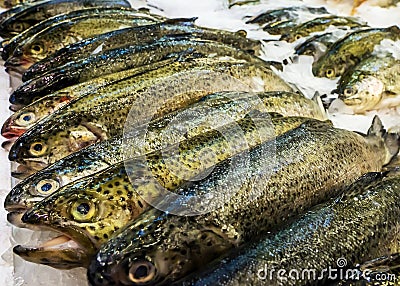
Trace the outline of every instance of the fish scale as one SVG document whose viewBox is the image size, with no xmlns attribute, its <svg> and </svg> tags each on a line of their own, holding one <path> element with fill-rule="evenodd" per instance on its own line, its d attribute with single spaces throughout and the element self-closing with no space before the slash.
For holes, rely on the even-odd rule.
<svg viewBox="0 0 400 286">
<path fill-rule="evenodd" d="M 130 122 L 136 124 L 155 116 L 178 109 L 196 101 L 208 93 L 224 90 L 262 89 L 266 91 L 271 90 L 282 90 L 291 91 L 290 87 L 271 70 L 263 66 L 247 63 L 242 61 L 216 59 L 197 59 L 187 62 L 175 62 L 158 69 L 122 81 L 99 90 L 94 94 L 88 95 L 58 110 L 52 115 L 46 118 L 20 136 L 14 144 L 9 154 L 10 161 L 16 160 L 22 164 L 27 160 L 39 162 L 39 166 L 48 163 L 46 157 L 57 160 L 88 145 L 122 133 L 128 114 L 133 107 L 136 113 Z M 71 137 L 70 132 L 77 134 L 89 136 L 85 139 Z M 254 82 L 256 78 L 260 79 L 263 86 L 259 86 L 260 81 Z M 149 101 L 148 98 L 157 98 L 157 101 Z M 32 149 L 39 144 L 38 151 Z M 78 145 L 71 147 L 71 142 Z M 185 85 L 181 86 L 183 77 Z M 153 108 L 162 107 L 158 110 Z"/>
<path fill-rule="evenodd" d="M 271 156 L 265 156 L 265 148 L 270 149 L 272 142 L 267 142 L 250 150 L 248 154 L 250 162 L 239 160 L 229 174 L 231 159 L 217 164 L 210 175 L 204 179 L 189 184 L 177 190 L 177 194 L 188 195 L 178 198 L 168 195 L 151 202 L 154 207 L 141 215 L 129 225 L 114 235 L 109 241 L 102 245 L 98 253 L 91 261 L 88 272 L 89 283 L 97 285 L 124 284 L 139 285 L 144 282 L 155 285 L 168 284 L 184 276 L 234 248 L 259 238 L 276 229 L 291 218 L 303 213 L 311 207 L 339 193 L 342 188 L 355 181 L 358 177 L 367 172 L 379 171 L 391 158 L 394 154 L 388 154 L 389 146 L 385 146 L 380 122 L 376 117 L 367 137 L 349 131 L 335 128 L 330 123 L 311 120 L 275 139 L 276 152 L 274 161 Z M 212 194 L 212 199 L 201 200 L 198 205 L 193 204 L 194 210 L 208 210 L 208 213 L 192 216 L 185 216 L 193 211 L 182 208 L 202 195 Z M 138 183 L 138 193 L 144 195 L 152 195 L 152 190 Z M 200 235 L 205 232 L 215 238 L 216 244 L 203 241 Z M 144 266 L 148 271 L 138 277 L 137 270 Z M 206 255 L 214 250 L 216 255 L 208 257 Z M 180 215 L 172 215 L 177 210 L 181 210 Z"/>
</svg>

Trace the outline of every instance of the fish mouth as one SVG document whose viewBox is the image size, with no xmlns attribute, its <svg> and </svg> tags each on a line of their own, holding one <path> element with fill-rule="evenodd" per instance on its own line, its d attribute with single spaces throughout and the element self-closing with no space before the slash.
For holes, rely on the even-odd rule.
<svg viewBox="0 0 400 286">
<path fill-rule="evenodd" d="M 11 176 L 14 178 L 19 179 L 24 179 L 33 174 L 38 170 L 28 167 L 30 166 L 22 165 L 18 165 L 17 169 L 16 170 L 11 172 Z"/>
<path fill-rule="evenodd" d="M 7 217 L 8 222 L 16 226 L 23 228 L 28 228 L 33 230 L 37 230 L 37 228 L 23 222 L 22 219 L 23 215 L 36 203 L 42 200 L 44 198 L 40 197 L 25 198 L 18 192 L 12 192 L 5 197 L 4 205 L 4 209 L 8 212 Z"/>
<path fill-rule="evenodd" d="M 355 94 L 350 96 L 346 96 L 343 94 L 341 94 L 337 97 L 341 100 L 347 105 L 354 105 L 361 104 L 362 102 L 362 101 L 359 94 Z"/>
<path fill-rule="evenodd" d="M 97 248 L 94 242 L 83 231 L 78 228 L 76 229 L 72 226 L 60 226 L 52 224 L 47 214 L 31 212 L 29 209 L 21 219 L 22 223 L 28 228 L 32 227 L 37 230 L 49 230 L 59 235 L 52 239 L 48 240 L 36 247 L 34 246 L 17 246 L 13 251 L 24 259 L 28 261 L 47 265 L 55 268 L 64 269 L 69 269 L 79 267 L 86 267 L 88 266 L 93 255 L 95 255 Z M 59 223 L 58 219 L 55 223 Z"/>
<path fill-rule="evenodd" d="M 16 141 L 11 139 L 15 139 L 13 138 L 9 138 L 12 140 L 10 140 L 4 141 L 1 145 L 2 148 L 9 152 L 14 144 L 15 142 Z"/>
<path fill-rule="evenodd" d="M 8 69 L 12 70 L 18 73 L 22 74 L 32 65 L 31 61 L 27 60 L 28 59 L 12 56 L 5 61 L 4 66 Z"/>
<path fill-rule="evenodd" d="M 14 126 L 6 125 L 8 126 L 3 125 L 3 127 L 1 131 L 1 135 L 5 138 L 10 139 L 14 139 L 20 137 L 27 129 L 26 127 L 22 127 Z"/>
<path fill-rule="evenodd" d="M 20 163 L 21 164 L 17 167 L 19 168 L 21 165 L 20 174 L 21 172 L 24 173 L 34 171 L 38 171 L 43 169 L 49 165 L 47 157 L 40 157 L 38 158 L 21 158 L 21 160 L 16 162 Z M 16 160 L 11 160 L 14 161 Z"/>
<path fill-rule="evenodd" d="M 13 125 L 14 120 L 13 119 L 12 117 L 9 117 L 4 123 L 1 130 L 1 135 L 6 138 L 9 139 L 17 138 L 18 137 L 22 135 L 27 129 L 26 127 L 22 127 Z"/>
<path fill-rule="evenodd" d="M 23 207 L 18 208 L 15 206 L 14 206 L 11 208 L 8 206 L 6 207 L 9 212 L 7 215 L 7 221 L 13 225 L 20 228 L 24 228 L 36 231 L 41 229 L 37 227 L 36 226 L 27 224 L 22 221 L 22 218 L 25 213 L 27 210 L 27 208 L 23 208 Z"/>
<path fill-rule="evenodd" d="M 33 263 L 42 264 L 58 269 L 71 269 L 81 267 L 87 267 L 90 262 L 91 256 L 87 250 L 67 235 L 62 234 L 41 244 L 37 247 L 22 246 L 18 245 L 14 247 L 13 252 L 25 260 Z"/>
<path fill-rule="evenodd" d="M 12 104 L 9 106 L 9 110 L 13 112 L 16 112 L 23 108 L 25 105 Z"/>
<path fill-rule="evenodd" d="M 10 211 L 5 205 L 5 207 L 9 212 L 7 215 L 7 221 L 11 223 L 13 225 L 19 227 L 25 228 L 25 224 L 23 223 L 22 222 L 22 217 L 24 214 L 26 210 L 26 209 L 11 208 L 11 209 L 15 209 L 14 211 Z"/>
<path fill-rule="evenodd" d="M 4 70 L 11 76 L 16 77 L 22 79 L 22 75 L 25 73 L 26 69 L 21 66 L 9 66 Z M 7 63 L 3 64 L 6 65 L 6 64 Z"/>
</svg>

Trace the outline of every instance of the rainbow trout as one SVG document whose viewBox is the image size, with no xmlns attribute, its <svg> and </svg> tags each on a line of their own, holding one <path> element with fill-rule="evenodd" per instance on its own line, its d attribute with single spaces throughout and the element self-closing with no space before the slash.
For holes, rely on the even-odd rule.
<svg viewBox="0 0 400 286">
<path fill-rule="evenodd" d="M 240 32 L 236 33 L 195 26 L 194 22 L 196 18 L 189 19 L 171 19 L 160 23 L 116 30 L 93 37 L 70 45 L 59 50 L 47 58 L 32 65 L 23 75 L 23 81 L 37 77 L 45 72 L 60 66 L 69 62 L 76 61 L 89 56 L 96 52 L 100 47 L 101 51 L 105 51 L 125 46 L 129 43 L 128 45 L 149 43 L 153 41 L 169 34 L 180 35 L 191 35 L 192 37 L 219 42 L 247 51 L 254 53 L 259 54 L 260 50 L 260 42 L 243 37 Z"/>
<path fill-rule="evenodd" d="M 13 98 L 17 97 L 21 98 L 26 96 L 30 97 L 43 96 L 51 92 L 98 77 L 162 60 L 171 57 L 183 52 L 192 53 L 204 56 L 225 56 L 248 61 L 254 63 L 269 65 L 269 64 L 250 54 L 227 45 L 211 41 L 196 39 L 186 36 L 166 36 L 168 37 L 156 40 L 148 44 L 128 46 L 120 48 L 113 49 L 89 56 L 76 62 L 71 62 L 57 68 L 49 71 L 41 76 L 28 81 L 16 89 L 9 99 L 13 103 Z"/>
<path fill-rule="evenodd" d="M 311 207 L 339 193 L 343 187 L 353 182 L 365 172 L 380 170 L 398 150 L 398 134 L 385 134 L 379 119 L 376 117 L 366 137 L 350 131 L 335 128 L 329 123 L 311 120 L 277 138 L 274 142 L 267 142 L 252 149 L 246 155 L 241 154 L 217 165 L 206 178 L 192 183 L 175 191 L 180 196 L 162 193 L 160 197 L 155 196 L 149 186 L 140 185 L 140 179 L 131 178 L 134 185 L 144 190 L 137 190 L 144 198 L 151 197 L 148 202 L 155 207 L 145 212 L 102 245 L 88 268 L 89 283 L 93 285 L 149 285 L 168 284 L 181 278 L 233 249 L 254 241 L 279 227 L 291 218 L 301 214 Z M 274 144 L 276 152 L 268 153 Z"/>
<path fill-rule="evenodd" d="M 400 205 L 398 198 L 400 194 L 400 177 L 384 178 L 381 173 L 368 173 L 352 185 L 345 189 L 342 195 L 323 204 L 317 206 L 275 234 L 232 255 L 216 263 L 210 268 L 199 274 L 189 278 L 180 285 L 274 285 L 325 285 L 338 279 L 362 280 L 361 272 L 357 271 L 359 264 L 369 259 L 390 254 L 399 250 L 400 246 L 398 232 L 399 225 Z M 328 268 L 334 270 L 329 273 Z M 288 276 L 290 270 L 293 275 Z"/>
<path fill-rule="evenodd" d="M 81 245 L 86 251 L 86 256 L 80 255 L 72 266 L 76 267 L 79 261 L 85 266 L 103 243 L 107 242 L 114 232 L 135 219 L 150 206 L 139 196 L 129 178 L 132 174 L 125 169 L 125 162 L 120 162 L 104 171 L 85 178 L 68 185 L 52 195 L 37 203 L 22 218 L 22 222 L 29 226 L 50 228 L 70 238 Z M 267 113 L 249 114 L 243 119 L 180 142 L 179 147 L 167 146 L 162 150 L 147 154 L 145 161 L 152 175 L 161 186 L 171 191 L 222 161 L 241 152 L 258 145 L 300 125 L 309 119 L 300 117 L 286 117 L 270 118 Z M 65 265 L 60 263 L 61 259 L 57 250 L 45 248 L 39 249 L 21 249 L 17 252 L 23 257 L 32 262 L 41 263 L 44 252 L 48 252 L 48 258 L 45 264 L 55 267 L 65 268 L 70 266 L 70 260 L 66 260 Z M 134 169 L 135 176 L 143 172 L 140 160 L 138 164 L 127 163 Z M 171 157 L 167 157 L 165 153 L 173 149 L 177 152 Z M 86 215 L 80 210 L 88 206 Z M 51 263 L 52 257 L 56 258 L 55 264 Z M 153 184 L 144 182 L 147 186 Z"/>
<path fill-rule="evenodd" d="M 75 10 L 70 12 L 63 13 L 42 21 L 35 25 L 9 39 L 7 39 L 1 42 L 1 49 L 2 47 L 1 56 L 5 61 L 12 56 L 17 46 L 18 46 L 27 41 L 32 37 L 38 33 L 52 25 L 56 24 L 62 21 L 70 20 L 74 18 L 92 14 L 102 13 L 102 11 L 115 10 L 119 9 L 123 12 L 124 8 L 102 7 L 95 7 L 93 8 L 87 8 L 79 10 Z M 127 8 L 124 9 L 127 10 Z"/>
<path fill-rule="evenodd" d="M 120 8 L 111 10 L 104 10 L 99 13 L 82 16 L 56 23 L 48 27 L 31 37 L 25 42 L 16 47 L 13 54 L 5 63 L 7 70 L 22 73 L 34 63 L 45 58 L 60 49 L 68 45 L 87 38 L 106 32 L 128 27 L 146 25 L 159 22 L 165 18 L 127 9 Z"/>
<path fill-rule="evenodd" d="M 122 134 L 126 120 L 133 126 L 186 106 L 198 100 L 208 93 L 226 90 L 263 90 L 267 91 L 276 90 L 291 91 L 290 87 L 271 70 L 266 67 L 238 60 L 215 58 L 201 58 L 185 61 L 179 61 L 131 78 L 125 79 L 105 87 L 92 94 L 82 97 L 58 110 L 53 114 L 38 122 L 35 127 L 28 130 L 17 139 L 11 149 L 9 155 L 10 161 L 17 161 L 21 164 L 28 164 L 35 169 L 40 169 L 44 166 L 96 142 L 105 140 L 114 136 Z M 131 117 L 127 118 L 130 112 Z"/>
<path fill-rule="evenodd" d="M 18 5 L 27 4 L 31 4 L 35 2 L 38 2 L 38 0 L 5 0 L 0 2 L 0 7 L 5 8 L 11 8 Z"/>
<path fill-rule="evenodd" d="M 78 10 L 85 8 L 101 6 L 104 7 L 123 7 L 130 8 L 131 6 L 128 1 L 120 0 L 116 1 L 104 0 L 99 1 L 99 0 L 51 0 L 47 1 L 41 1 L 35 2 L 26 6 L 15 14 L 9 17 L 0 23 L 0 36 L 4 38 L 8 38 L 20 33 L 34 25 L 53 16 L 64 13 L 69 11 Z"/>
<path fill-rule="evenodd" d="M 299 13 L 304 13 L 304 12 L 312 14 L 328 14 L 327 8 L 322 7 L 314 8 L 316 7 L 296 6 L 290 6 L 292 7 L 287 7 L 273 10 L 269 10 L 255 16 L 246 21 L 246 24 L 256 24 L 263 25 L 275 22 L 296 18 L 299 16 Z"/>
<path fill-rule="evenodd" d="M 32 103 L 23 107 L 10 116 L 4 123 L 2 129 L 2 136 L 8 138 L 18 137 L 42 118 L 46 117 L 70 102 L 87 95 L 95 92 L 104 87 L 118 82 L 124 79 L 150 71 L 172 63 L 178 59 L 172 57 L 165 60 L 116 73 L 97 78 L 78 84 L 70 86 L 43 97 L 37 98 L 12 98 L 13 102 L 19 105 L 21 105 L 26 102 L 32 101 Z"/>
<path fill-rule="evenodd" d="M 315 76 L 322 77 L 333 78 L 341 76 L 346 70 L 352 68 L 361 61 L 371 55 L 375 46 L 379 44 L 384 39 L 388 39 L 395 40 L 400 39 L 400 28 L 396 26 L 392 26 L 387 28 L 379 28 L 361 29 L 351 33 L 336 42 L 330 47 L 329 51 L 313 63 L 313 73 Z"/>
<path fill-rule="evenodd" d="M 316 18 L 301 24 L 295 27 L 287 33 L 282 35 L 280 39 L 282 41 L 293 42 L 308 36 L 312 33 L 322 31 L 331 26 L 341 27 L 348 28 L 354 28 L 365 27 L 366 25 L 365 23 L 361 23 L 358 19 L 348 17 L 328 16 L 324 17 L 318 17 Z"/>
<path fill-rule="evenodd" d="M 377 56 L 369 57 L 361 62 L 352 69 L 347 71 L 341 78 L 338 85 L 339 98 L 347 105 L 352 108 L 355 113 L 363 113 L 369 110 L 390 107 L 395 107 L 400 105 L 400 83 L 400 60 L 395 59 L 390 54 L 383 57 Z"/>
<path fill-rule="evenodd" d="M 313 36 L 308 39 L 295 47 L 295 55 L 307 55 L 312 56 L 316 62 L 320 57 L 326 53 L 333 44 L 343 36 L 335 35 L 338 33 L 323 33 L 325 34 L 317 35 Z"/>
<path fill-rule="evenodd" d="M 9 220 L 15 224 L 19 221 L 23 211 L 32 207 L 37 202 L 55 192 L 60 188 L 82 177 L 91 175 L 124 160 L 123 145 L 130 146 L 141 146 L 141 148 L 130 147 L 134 152 L 133 156 L 141 156 L 150 152 L 162 149 L 163 146 L 176 144 L 186 138 L 190 138 L 228 124 L 232 121 L 237 121 L 253 110 L 272 112 L 277 112 L 285 116 L 294 116 L 313 117 L 324 121 L 325 117 L 317 104 L 301 95 L 287 92 L 243 93 L 223 92 L 206 96 L 199 102 L 192 105 L 185 110 L 181 110 L 168 114 L 157 120 L 152 121 L 148 126 L 143 126 L 146 130 L 146 136 L 143 143 L 138 140 L 139 136 L 134 136 L 127 138 L 116 136 L 108 140 L 96 143 L 68 156 L 37 172 L 22 181 L 14 187 L 5 199 L 5 207 L 14 218 Z M 26 176 L 26 173 L 12 173 L 16 177 Z M 182 130 L 186 129 L 187 133 L 183 137 Z M 281 120 L 277 122 L 285 122 Z"/>
</svg>

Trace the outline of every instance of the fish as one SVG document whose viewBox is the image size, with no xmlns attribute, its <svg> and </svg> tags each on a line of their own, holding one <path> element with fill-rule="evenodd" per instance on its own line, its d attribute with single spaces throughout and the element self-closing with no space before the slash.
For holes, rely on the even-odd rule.
<svg viewBox="0 0 400 286">
<path fill-rule="evenodd" d="M 0 23 L 1 23 L 10 18 L 14 15 L 20 12 L 33 4 L 30 3 L 28 2 L 26 3 L 24 3 L 11 8 L 3 11 L 0 14 Z"/>
<path fill-rule="evenodd" d="M 169 58 L 158 62 L 146 65 L 97 78 L 78 84 L 70 86 L 40 98 L 30 98 L 26 97 L 22 98 L 13 98 L 12 100 L 14 103 L 22 106 L 26 103 L 33 102 L 18 110 L 7 119 L 4 123 L 1 132 L 2 136 L 6 138 L 13 138 L 18 137 L 23 134 L 26 130 L 33 126 L 43 118 L 53 113 L 67 104 L 78 99 L 79 98 L 97 91 L 97 90 L 130 77 L 159 68 L 167 64 L 174 62 L 177 59 Z"/>
<path fill-rule="evenodd" d="M 272 35 L 277 35 L 281 34 L 286 33 L 292 29 L 298 24 L 298 20 L 294 18 L 295 19 L 292 19 L 281 21 L 274 22 L 263 26 L 263 30 Z"/>
<path fill-rule="evenodd" d="M 23 81 L 27 81 L 40 75 L 47 71 L 72 61 L 76 61 L 83 58 L 91 55 L 99 50 L 104 51 L 122 47 L 127 44 L 127 39 L 129 39 L 129 45 L 149 43 L 166 35 L 190 35 L 199 39 L 210 40 L 222 43 L 259 55 L 260 53 L 260 41 L 252 40 L 244 37 L 240 32 L 231 32 L 201 27 L 194 25 L 195 18 L 187 19 L 170 19 L 160 23 L 116 30 L 93 37 L 70 45 L 59 50 L 47 58 L 32 65 L 23 75 Z"/>
<path fill-rule="evenodd" d="M 48 19 L 44 20 L 13 37 L 5 40 L 1 43 L 2 49 L 1 55 L 2 59 L 6 61 L 8 58 L 12 56 L 16 47 L 27 41 L 36 34 L 52 25 L 59 23 L 59 22 L 87 15 L 101 13 L 104 11 L 106 12 L 117 11 L 118 9 L 122 12 L 132 10 L 130 11 L 135 11 L 132 9 L 126 9 L 115 7 L 96 7 L 92 8 L 86 8 L 72 11 L 56 15 Z"/>
<path fill-rule="evenodd" d="M 293 42 L 308 36 L 312 33 L 326 30 L 330 26 L 342 27 L 347 28 L 352 28 L 367 27 L 366 23 L 361 23 L 358 19 L 347 17 L 332 16 L 318 17 L 306 22 L 299 25 L 295 27 L 287 33 L 282 35 L 280 39 L 282 41 Z"/>
<path fill-rule="evenodd" d="M 356 113 L 365 113 L 366 111 L 388 107 L 395 107 L 400 105 L 400 86 L 398 82 L 400 79 L 400 61 L 389 55 L 383 56 L 372 56 L 362 61 L 352 69 L 345 73 L 341 78 L 338 85 L 339 98 Z"/>
<path fill-rule="evenodd" d="M 116 1 L 102 0 L 103 1 L 95 0 L 86 0 L 82 1 L 70 0 L 51 0 L 49 1 L 43 1 L 35 2 L 27 7 L 25 7 L 17 13 L 6 19 L 0 23 L 0 36 L 4 38 L 8 38 L 20 33 L 32 26 L 40 22 L 58 14 L 64 13 L 68 11 L 77 10 L 85 8 L 100 6 L 105 7 L 123 7 L 130 8 L 131 6 L 128 1 L 120 0 Z"/>
<path fill-rule="evenodd" d="M 251 4 L 253 5 L 261 3 L 260 2 L 260 0 L 229 0 L 229 5 L 228 7 L 229 9 L 235 6 L 239 6 Z"/>
<path fill-rule="evenodd" d="M 159 150 L 168 145 L 174 145 L 186 138 L 191 138 L 241 119 L 250 112 L 256 111 L 273 113 L 285 116 L 294 116 L 293 120 L 297 120 L 297 117 L 310 117 L 325 121 L 326 117 L 315 102 L 306 98 L 301 94 L 286 92 L 267 92 L 257 93 L 235 92 L 221 92 L 206 96 L 186 109 L 170 113 L 158 119 L 151 121 L 148 125 L 143 127 L 146 131 L 146 139 L 143 143 L 137 140 L 138 136 L 133 136 L 125 138 L 121 135 L 96 143 L 68 156 L 37 172 L 20 182 L 10 191 L 5 200 L 4 207 L 12 214 L 8 216 L 13 217 L 12 222 L 17 224 L 24 211 L 30 208 L 37 202 L 54 193 L 62 187 L 83 177 L 92 175 L 124 160 L 123 146 L 142 146 L 142 148 L 130 148 L 136 152 L 132 156 L 142 156 L 147 153 Z M 187 131 L 184 137 L 182 137 L 182 130 L 186 127 Z M 27 174 L 23 173 L 16 174 L 11 175 L 19 177 Z"/>
<path fill-rule="evenodd" d="M 270 64 L 250 54 L 227 45 L 207 40 L 195 39 L 185 36 L 168 36 L 165 38 L 158 39 L 148 44 L 128 46 L 105 51 L 74 62 L 70 62 L 55 69 L 49 71 L 37 78 L 31 79 L 20 86 L 14 91 L 10 97 L 10 102 L 14 104 L 13 98 L 17 97 L 22 98 L 26 96 L 33 97 L 47 94 L 68 86 L 90 80 L 91 79 L 142 65 L 152 63 L 170 57 L 175 57 L 184 52 L 207 56 L 219 56 L 223 55 L 229 57 L 246 60 L 251 62 L 268 65 Z"/>
<path fill-rule="evenodd" d="M 37 0 L 5 0 L 0 2 L 0 7 L 5 8 L 11 8 L 18 5 L 31 3 L 39 1 Z"/>
<path fill-rule="evenodd" d="M 129 166 L 134 168 L 133 173 L 125 169 L 126 163 L 121 162 L 105 170 L 90 177 L 86 177 L 69 185 L 50 196 L 35 204 L 32 209 L 27 211 L 22 218 L 22 222 L 37 227 L 49 228 L 69 237 L 86 249 L 86 254 L 89 258 L 93 256 L 102 244 L 106 242 L 112 235 L 116 231 L 135 219 L 149 207 L 148 203 L 140 197 L 130 180 L 131 176 L 142 176 L 143 160 L 136 162 L 128 162 Z M 175 146 L 168 146 L 157 152 L 147 154 L 144 161 L 157 182 L 163 187 L 172 191 L 178 186 L 190 180 L 216 164 L 238 153 L 261 143 L 298 126 L 309 118 L 291 117 L 284 117 L 270 118 L 268 113 L 249 114 L 244 118 L 240 120 L 180 142 L 177 150 Z M 58 257 L 55 264 L 50 264 L 51 256 L 57 256 L 52 249 L 51 254 L 45 264 L 57 267 L 59 263 Z M 89 206 L 87 216 L 80 214 L 80 209 L 85 205 Z M 166 158 L 165 153 L 174 149 L 178 152 L 175 156 Z M 34 260 L 34 253 L 28 253 L 29 261 L 34 262 L 40 262 Z M 243 132 L 242 136 L 237 136 L 238 129 Z M 152 179 L 149 183 L 145 182 L 151 186 Z M 62 268 L 68 267 L 63 264 Z M 71 261 L 66 261 L 67 265 Z"/>
<path fill-rule="evenodd" d="M 299 13 L 306 12 L 312 14 L 329 14 L 325 7 L 318 7 L 296 6 L 291 6 L 273 10 L 269 10 L 250 18 L 246 22 L 246 24 L 256 24 L 263 25 L 278 21 L 287 20 L 299 16 Z"/>
<path fill-rule="evenodd" d="M 399 249 L 399 238 L 396 230 L 399 226 L 400 203 L 397 199 L 400 194 L 400 177 L 386 178 L 382 173 L 367 173 L 343 191 L 341 195 L 315 207 L 284 227 L 275 234 L 270 235 L 256 243 L 246 246 L 238 252 L 234 253 L 215 263 L 211 267 L 188 278 L 177 285 L 253 285 L 329 285 L 340 277 L 350 280 L 353 274 L 353 280 L 362 279 L 362 273 L 357 265 L 378 256 L 391 254 L 394 250 Z M 367 278 L 374 279 L 365 272 Z M 290 270 L 294 276 L 288 276 Z M 310 271 L 302 276 L 303 271 Z M 334 271 L 329 273 L 328 267 Z"/>
<path fill-rule="evenodd" d="M 139 68 L 121 72 L 92 80 L 76 85 L 71 86 L 54 93 L 38 99 L 17 111 L 8 118 L 4 123 L 1 130 L 1 135 L 4 137 L 9 139 L 19 137 L 27 130 L 33 126 L 42 119 L 50 115 L 65 105 L 79 97 L 84 96 L 98 88 L 105 86 L 123 78 L 125 78 L 133 74 L 138 74 L 144 71 L 153 70 L 173 61 L 172 59 L 167 59 L 167 60 L 153 64 L 143 66 Z M 302 96 L 289 94 L 289 101 L 294 102 L 298 101 L 301 105 L 305 104 L 306 111 L 300 113 L 310 117 L 320 119 L 326 118 L 322 107 L 318 107 L 318 101 L 316 104 L 312 104 Z M 281 106 L 281 97 L 277 101 L 277 107 Z M 285 97 L 287 93 L 280 93 Z M 282 112 L 286 113 L 284 108 Z"/>
<path fill-rule="evenodd" d="M 273 90 L 292 91 L 290 87 L 269 68 L 244 61 L 216 57 L 214 58 L 199 58 L 186 61 L 180 60 L 164 66 L 156 70 L 129 78 L 103 88 L 92 94 L 82 97 L 58 110 L 50 116 L 43 119 L 33 128 L 29 129 L 16 140 L 9 153 L 9 159 L 38 170 L 49 164 L 98 141 L 102 141 L 122 133 L 128 121 L 134 126 L 186 106 L 198 100 L 209 93 L 226 90 L 239 91 L 269 91 Z"/>
<path fill-rule="evenodd" d="M 371 55 L 374 49 L 375 45 L 377 45 L 384 39 L 396 40 L 400 38 L 400 28 L 396 26 L 392 26 L 387 28 L 378 28 L 360 29 L 349 34 L 336 42 L 330 47 L 329 51 L 316 61 L 313 64 L 312 70 L 314 75 L 318 77 L 322 77 L 333 78 L 341 76 L 346 70 L 352 68 L 361 61 Z"/>
<path fill-rule="evenodd" d="M 218 164 L 207 177 L 176 190 L 174 194 L 161 192 L 159 198 L 148 188 L 137 192 L 145 198 L 151 196 L 148 201 L 153 207 L 119 231 L 105 243 L 91 260 L 88 270 L 88 280 L 90 285 L 161 285 L 169 285 L 232 250 L 258 239 L 279 227 L 293 218 L 304 213 L 313 206 L 339 194 L 342 188 L 355 181 L 364 173 L 379 171 L 386 162 L 394 155 L 391 151 L 398 151 L 398 141 L 385 141 L 396 146 L 384 146 L 385 134 L 380 121 L 376 116 L 366 137 L 347 130 L 334 128 L 331 123 L 311 120 L 276 138 L 274 142 L 269 141 L 250 150 L 236 161 L 234 157 Z M 269 149 L 275 144 L 275 164 Z M 139 180 L 132 180 L 133 184 L 141 187 Z"/>
<path fill-rule="evenodd" d="M 60 49 L 68 45 L 95 35 L 132 26 L 137 26 L 155 23 L 162 20 L 164 18 L 124 8 L 118 8 L 116 9 L 101 10 L 96 13 L 91 13 L 56 23 L 42 30 L 19 45 L 15 48 L 12 56 L 6 60 L 5 65 L 7 71 L 11 70 L 22 73 L 34 63 L 45 58 Z"/>
<path fill-rule="evenodd" d="M 330 32 L 319 35 L 316 35 L 311 37 L 305 41 L 299 44 L 295 48 L 295 55 L 306 55 L 313 56 L 315 62 L 316 61 L 329 50 L 332 45 L 339 39 L 344 36 L 341 32 L 338 36 L 337 33 Z"/>
</svg>

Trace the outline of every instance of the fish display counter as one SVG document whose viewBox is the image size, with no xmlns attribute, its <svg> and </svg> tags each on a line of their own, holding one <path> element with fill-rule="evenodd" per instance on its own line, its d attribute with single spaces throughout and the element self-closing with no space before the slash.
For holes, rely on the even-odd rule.
<svg viewBox="0 0 400 286">
<path fill-rule="evenodd" d="M 2 67 L 0 74 L 2 157 L 0 169 L 0 285 L 292 285 L 370 285 L 397 285 L 400 246 L 398 234 L 400 207 L 399 201 L 400 91 L 400 6 L 397 1 L 263 0 L 232 1 L 228 0 L 182 1 L 151 0 L 111 1 L 42 0 L 38 1 L 1 1 L 0 26 Z"/>
</svg>

